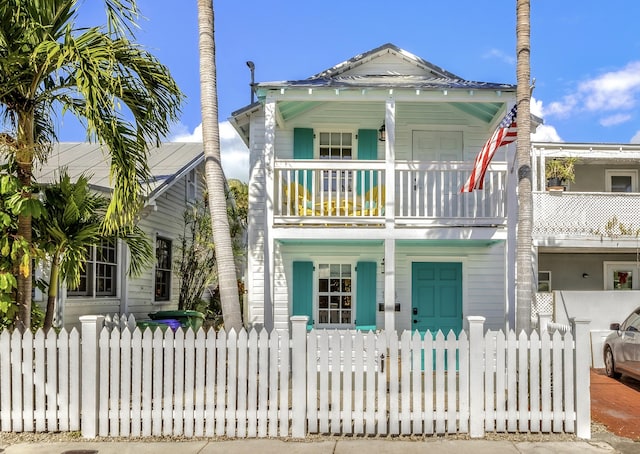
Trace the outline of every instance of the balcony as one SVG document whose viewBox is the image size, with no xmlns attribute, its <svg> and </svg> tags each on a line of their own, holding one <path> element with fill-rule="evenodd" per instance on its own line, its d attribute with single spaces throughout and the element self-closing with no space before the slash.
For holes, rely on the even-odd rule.
<svg viewBox="0 0 640 454">
<path fill-rule="evenodd" d="M 567 192 L 559 191 L 533 192 L 533 211 L 534 215 L 533 236 L 538 237 L 570 236 L 575 237 L 629 236 L 635 238 L 637 229 L 640 228 L 640 193 Z"/>
<path fill-rule="evenodd" d="M 472 162 L 425 162 L 397 161 L 391 167 L 382 161 L 363 161 L 276 160 L 274 172 L 274 226 L 332 225 L 363 225 L 382 226 L 391 223 L 397 226 L 445 226 L 506 225 L 506 182 L 507 168 L 505 163 L 492 164 L 487 171 L 483 190 L 463 194 L 459 191 L 471 172 Z M 391 179 L 387 173 L 394 172 Z"/>
</svg>

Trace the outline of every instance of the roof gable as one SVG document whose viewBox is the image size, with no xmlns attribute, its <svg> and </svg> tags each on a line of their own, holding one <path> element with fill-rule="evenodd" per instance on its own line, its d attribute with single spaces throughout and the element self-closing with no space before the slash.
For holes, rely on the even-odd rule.
<svg viewBox="0 0 640 454">
<path fill-rule="evenodd" d="M 468 81 L 427 61 L 391 44 L 385 44 L 377 48 L 354 57 L 306 79 L 256 83 L 258 98 L 263 97 L 268 90 L 279 90 L 291 88 L 329 88 L 333 89 L 352 88 L 361 89 L 374 88 L 399 88 L 431 90 L 459 89 L 474 90 L 515 91 L 515 85 L 487 82 Z"/>
<path fill-rule="evenodd" d="M 390 43 L 387 43 L 379 47 L 354 57 L 313 76 L 309 79 L 326 78 L 331 78 L 342 75 L 367 76 L 401 75 L 431 77 L 440 78 L 459 79 L 461 78 L 421 58 Z"/>
</svg>

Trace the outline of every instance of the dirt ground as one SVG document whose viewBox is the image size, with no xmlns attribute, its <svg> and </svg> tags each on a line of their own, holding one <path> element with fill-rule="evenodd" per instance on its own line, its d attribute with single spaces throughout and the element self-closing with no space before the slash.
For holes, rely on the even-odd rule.
<svg viewBox="0 0 640 454">
<path fill-rule="evenodd" d="M 607 377 L 603 369 L 591 369 L 591 413 L 593 421 L 604 425 L 611 433 L 636 441 L 640 441 L 640 381 L 624 376 L 620 381 Z"/>
</svg>

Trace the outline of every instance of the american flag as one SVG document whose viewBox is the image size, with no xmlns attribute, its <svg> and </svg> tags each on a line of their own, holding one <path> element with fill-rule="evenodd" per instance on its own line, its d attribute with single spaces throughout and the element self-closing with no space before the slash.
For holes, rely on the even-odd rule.
<svg viewBox="0 0 640 454">
<path fill-rule="evenodd" d="M 485 174 L 489 164 L 497 149 L 504 145 L 514 142 L 517 137 L 517 122 L 516 120 L 517 108 L 516 104 L 509 113 L 503 119 L 491 137 L 485 144 L 480 152 L 476 157 L 473 169 L 467 181 L 460 190 L 460 192 L 471 192 L 475 189 L 483 189 L 483 185 Z"/>
</svg>

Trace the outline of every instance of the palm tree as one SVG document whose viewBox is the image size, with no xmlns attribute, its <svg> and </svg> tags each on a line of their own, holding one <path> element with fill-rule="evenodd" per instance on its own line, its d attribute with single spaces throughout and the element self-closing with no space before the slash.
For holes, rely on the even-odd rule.
<svg viewBox="0 0 640 454">
<path fill-rule="evenodd" d="M 74 184 L 64 168 L 55 183 L 42 187 L 43 213 L 35 223 L 36 236 L 35 240 L 46 253 L 49 263 L 49 273 L 47 297 L 47 305 L 44 326 L 45 331 L 52 327 L 56 301 L 58 296 L 60 282 L 65 282 L 68 288 L 73 289 L 77 288 L 80 282 L 80 272 L 84 267 L 87 257 L 87 249 L 91 246 L 99 244 L 105 238 L 103 234 L 103 224 L 109 199 L 90 190 L 88 178 L 82 174 Z M 130 256 L 129 275 L 140 275 L 144 268 L 151 266 L 154 255 L 150 242 L 138 227 L 122 229 L 106 239 L 112 241 L 121 238 L 129 245 Z"/>
<path fill-rule="evenodd" d="M 146 162 L 149 143 L 159 142 L 169 131 L 170 126 L 177 118 L 183 96 L 166 67 L 133 41 L 132 29 L 138 14 L 136 0 L 104 0 L 107 22 L 105 27 L 79 28 L 75 23 L 81 0 L 5 0 L 0 3 L 0 110 L 7 132 L 14 140 L 8 149 L 18 166 L 17 173 L 21 183 L 20 193 L 24 199 L 32 199 L 32 166 L 46 158 L 56 140 L 54 117 L 57 112 L 70 112 L 85 125 L 88 139 L 102 144 L 111 159 L 111 176 L 114 188 L 104 225 L 108 233 L 133 222 L 140 201 L 141 184 L 149 179 L 149 170 Z M 17 303 L 20 309 L 16 327 L 23 330 L 29 327 L 32 285 L 30 271 L 18 275 Z M 29 214 L 22 214 L 18 221 L 18 235 L 32 243 L 32 220 Z"/>
<path fill-rule="evenodd" d="M 517 14 L 516 32 L 517 38 L 516 48 L 517 58 L 517 92 L 518 118 L 517 145 L 516 149 L 518 173 L 518 200 L 517 249 L 516 306 L 516 330 L 529 332 L 531 323 L 532 277 L 532 189 L 530 147 L 530 99 L 531 95 L 530 76 L 530 0 L 517 0 L 516 10 Z"/>
<path fill-rule="evenodd" d="M 225 189 L 225 178 L 221 164 L 219 136 L 217 91 L 215 53 L 213 0 L 198 0 L 198 17 L 200 64 L 201 101 L 202 117 L 203 141 L 205 160 L 205 168 L 212 224 L 212 229 L 218 273 L 220 296 L 225 329 L 239 331 L 242 327 L 242 322 L 234 257 L 227 212 Z"/>
</svg>

